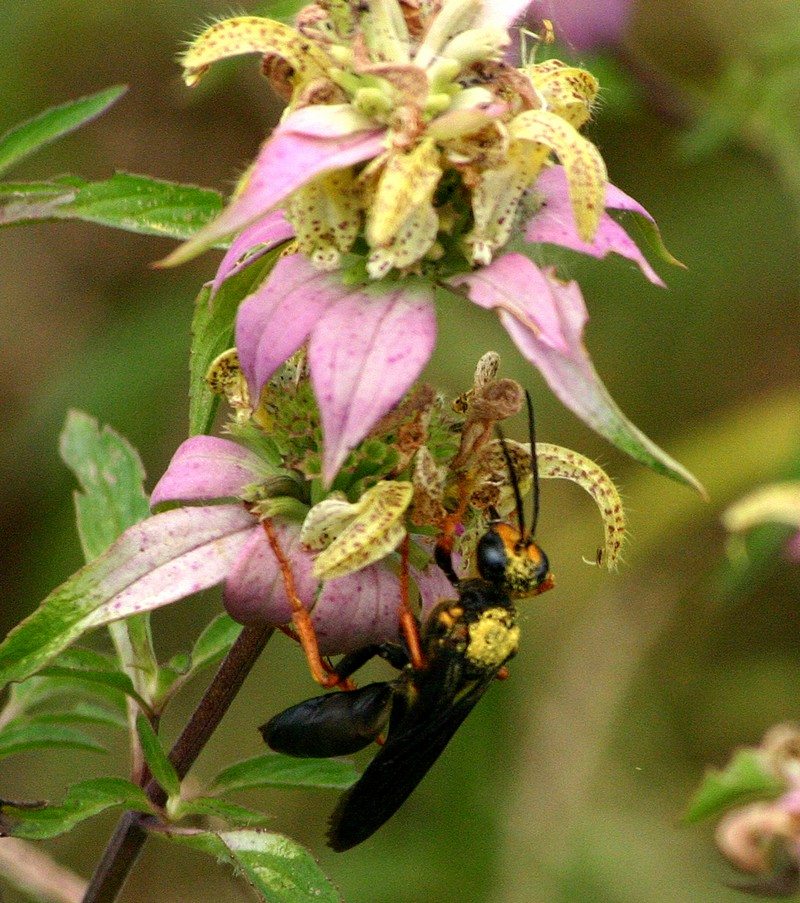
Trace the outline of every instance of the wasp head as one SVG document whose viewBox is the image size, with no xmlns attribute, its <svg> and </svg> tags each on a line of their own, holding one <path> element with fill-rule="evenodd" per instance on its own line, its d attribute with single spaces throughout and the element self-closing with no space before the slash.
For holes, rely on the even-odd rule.
<svg viewBox="0 0 800 903">
<path fill-rule="evenodd" d="M 477 544 L 477 566 L 482 579 L 506 591 L 513 599 L 537 595 L 551 588 L 554 583 L 547 556 L 533 538 L 522 534 L 515 528 L 504 522 L 493 522 Z"/>
<path fill-rule="evenodd" d="M 503 521 L 493 511 L 488 531 L 479 540 L 477 550 L 477 567 L 482 578 L 506 592 L 512 599 L 537 595 L 551 588 L 554 584 L 547 556 L 533 537 L 538 519 L 539 507 L 539 490 L 533 405 L 529 393 L 525 392 L 531 455 L 532 491 L 532 517 L 530 531 L 526 531 L 523 499 L 521 495 L 518 476 L 509 450 L 501 431 L 497 431 L 515 501 L 518 528 Z"/>
</svg>

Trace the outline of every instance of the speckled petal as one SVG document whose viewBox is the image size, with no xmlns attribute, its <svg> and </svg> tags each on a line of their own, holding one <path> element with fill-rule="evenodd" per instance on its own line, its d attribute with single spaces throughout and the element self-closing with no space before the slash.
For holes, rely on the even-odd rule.
<svg viewBox="0 0 800 903">
<path fill-rule="evenodd" d="M 221 284 L 228 278 L 234 275 L 277 245 L 293 236 L 294 231 L 291 225 L 285 218 L 283 211 L 277 210 L 267 215 L 243 231 L 234 241 L 222 260 L 212 283 L 212 295 L 218 291 Z"/>
<path fill-rule="evenodd" d="M 567 180 L 563 167 L 555 165 L 541 174 L 535 188 L 544 195 L 544 200 L 541 208 L 528 224 L 526 235 L 528 241 L 559 245 L 600 259 L 613 252 L 635 262 L 650 281 L 659 286 L 665 286 L 635 243 L 619 224 L 606 213 L 601 214 L 599 227 L 591 243 L 583 241 L 578 234 L 569 196 Z M 640 205 L 614 186 L 608 185 L 606 191 L 606 208 L 619 209 L 634 212 L 654 222 L 649 213 Z"/>
<path fill-rule="evenodd" d="M 380 296 L 354 290 L 330 306 L 312 330 L 308 355 L 311 376 L 320 410 L 324 436 L 323 479 L 329 484 L 350 451 L 409 389 L 427 362 L 435 346 L 436 324 L 434 308 L 428 297 L 401 290 L 395 290 Z"/>
<path fill-rule="evenodd" d="M 326 582 L 312 613 L 312 621 L 316 629 L 321 651 L 325 654 L 345 653 L 359 649 L 371 643 L 398 642 L 400 637 L 398 612 L 399 600 L 399 582 L 394 574 L 378 565 L 373 565 L 356 573 Z"/>
<path fill-rule="evenodd" d="M 292 131 L 292 116 L 289 116 L 263 146 L 252 168 L 245 185 L 223 212 L 161 262 L 162 266 L 170 266 L 185 262 L 235 232 L 244 228 L 279 205 L 291 193 L 319 174 L 352 165 L 372 158 L 382 151 L 385 130 L 362 131 L 347 135 L 330 137 L 302 134 Z"/>
<path fill-rule="evenodd" d="M 241 304 L 236 321 L 236 341 L 241 367 L 249 386 L 252 398 L 257 400 L 263 387 L 281 364 L 299 349 L 329 305 L 348 293 L 334 277 L 318 270 L 302 255 L 293 255 L 278 261 L 267 280 Z"/>
<path fill-rule="evenodd" d="M 702 487 L 693 475 L 663 451 L 628 420 L 616 405 L 595 370 L 583 344 L 583 331 L 588 315 L 579 287 L 576 282 L 564 283 L 548 276 L 553 306 L 561 321 L 561 333 L 569 347 L 566 352 L 543 342 L 541 336 L 524 325 L 508 311 L 500 309 L 500 320 L 522 354 L 538 368 L 558 398 L 588 425 L 635 459 L 658 472 L 668 475 L 703 492 Z M 487 270 L 500 266 L 505 258 L 499 258 Z"/>
<path fill-rule="evenodd" d="M 154 488 L 151 498 L 151 508 L 165 502 L 182 501 L 198 501 L 239 496 L 244 487 L 266 477 L 263 461 L 252 452 L 237 443 L 221 438 L 203 435 L 185 440 L 175 453 L 166 471 Z"/>
<path fill-rule="evenodd" d="M 103 588 L 107 599 L 83 622 L 85 628 L 98 626 L 139 613 L 153 610 L 210 587 L 222 581 L 246 543 L 253 529 L 254 518 L 239 504 L 181 508 L 155 515 L 128 529 L 109 551 L 109 560 L 118 559 L 119 563 L 106 577 Z"/>
<path fill-rule="evenodd" d="M 457 286 L 466 286 L 471 300 L 485 309 L 497 309 L 516 319 L 525 330 L 536 336 L 537 342 L 566 354 L 569 350 L 568 338 L 564 333 L 562 319 L 556 305 L 551 281 L 536 265 L 522 255 L 514 253 L 502 256 L 488 266 L 480 268 L 471 273 L 453 278 L 451 282 Z"/>
<path fill-rule="evenodd" d="M 286 624 L 291 620 L 291 607 L 287 598 L 281 573 L 262 526 L 258 524 L 230 569 L 224 586 L 223 601 L 227 611 L 237 621 L 247 624 L 269 624 L 275 626 Z M 311 572 L 313 561 L 311 554 L 300 545 L 298 526 L 291 524 L 283 524 L 276 521 L 274 525 L 279 542 L 291 565 L 298 596 L 308 609 L 312 606 L 318 586 Z"/>
</svg>

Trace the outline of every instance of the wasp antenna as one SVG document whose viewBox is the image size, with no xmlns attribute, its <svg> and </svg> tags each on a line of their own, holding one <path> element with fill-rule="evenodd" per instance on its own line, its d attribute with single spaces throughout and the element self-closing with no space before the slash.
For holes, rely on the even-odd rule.
<svg viewBox="0 0 800 903">
<path fill-rule="evenodd" d="M 539 477 L 536 448 L 535 421 L 533 403 L 529 392 L 526 388 L 525 394 L 528 417 L 528 429 L 531 452 L 532 494 L 532 511 L 531 538 L 535 535 L 539 515 L 540 503 Z"/>
<path fill-rule="evenodd" d="M 524 508 L 517 475 L 511 455 L 504 436 L 500 428 L 496 426 L 496 431 L 507 467 L 512 488 L 514 494 L 519 532 L 521 537 L 526 536 L 525 523 Z"/>
</svg>

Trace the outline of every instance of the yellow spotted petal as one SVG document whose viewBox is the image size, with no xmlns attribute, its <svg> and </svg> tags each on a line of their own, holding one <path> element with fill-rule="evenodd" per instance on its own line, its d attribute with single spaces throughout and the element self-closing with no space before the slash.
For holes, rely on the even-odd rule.
<svg viewBox="0 0 800 903">
<path fill-rule="evenodd" d="M 530 67 L 526 70 L 534 86 L 546 102 L 547 108 L 567 121 L 575 128 L 579 128 L 590 118 L 592 105 L 599 90 L 599 82 L 587 71 L 580 68 L 567 66 L 554 59 L 547 63 Z"/>
<path fill-rule="evenodd" d="M 343 493 L 335 493 L 330 496 L 310 509 L 301 527 L 300 540 L 309 549 L 317 551 L 324 549 L 351 523 L 358 513 L 358 506 L 351 503 L 347 500 Z"/>
<path fill-rule="evenodd" d="M 523 142 L 517 142 L 509 148 L 506 163 L 500 167 L 488 169 L 481 173 L 477 184 L 472 191 L 472 202 L 475 225 L 465 239 L 470 250 L 471 262 L 481 265 L 489 265 L 494 252 L 506 244 L 514 227 L 517 208 L 525 192 L 536 177 L 537 171 L 531 165 L 530 157 Z"/>
<path fill-rule="evenodd" d="M 435 191 L 442 174 L 439 153 L 434 142 L 425 138 L 407 153 L 393 153 L 388 156 L 371 201 L 367 226 L 367 240 L 373 248 L 385 247 L 393 242 L 399 229 L 416 209 L 426 204 L 430 205 Z"/>
<path fill-rule="evenodd" d="M 379 279 L 386 275 L 394 268 L 403 269 L 416 263 L 426 255 L 436 241 L 439 225 L 438 214 L 429 202 L 414 209 L 395 234 L 394 240 L 387 245 L 376 249 L 370 253 L 367 263 L 367 272 L 371 279 Z"/>
<path fill-rule="evenodd" d="M 231 407 L 235 411 L 238 418 L 246 419 L 253 412 L 247 382 L 241 370 L 237 349 L 231 348 L 221 354 L 211 363 L 205 376 L 205 380 L 210 390 L 215 394 L 225 397 Z"/>
<path fill-rule="evenodd" d="M 603 562 L 609 570 L 615 570 L 618 564 L 626 527 L 625 515 L 618 490 L 611 479 L 599 465 L 575 451 L 547 443 L 537 443 L 536 447 L 539 478 L 555 478 L 566 479 L 578 484 L 592 496 L 599 508 L 604 529 L 604 546 L 597 560 Z M 470 501 L 481 509 L 493 504 L 502 514 L 514 510 L 514 498 L 509 479 L 508 470 L 499 442 L 494 441 L 486 446 L 475 465 L 475 470 L 481 482 Z M 531 484 L 530 445 L 506 440 L 523 496 L 529 494 Z"/>
<path fill-rule="evenodd" d="M 538 469 L 540 478 L 562 478 L 577 483 L 592 496 L 598 507 L 603 521 L 605 542 L 602 555 L 598 556 L 598 565 L 602 561 L 609 570 L 616 570 L 626 529 L 626 520 L 620 495 L 614 483 L 604 470 L 590 459 L 572 450 L 548 443 L 536 443 Z"/>
<path fill-rule="evenodd" d="M 322 270 L 333 270 L 339 265 L 341 253 L 349 250 L 356 238 L 361 224 L 359 196 L 355 186 L 355 178 L 351 169 L 342 169 L 320 176 L 294 192 L 286 206 L 286 216 L 295 229 L 297 247 L 312 260 L 315 267 Z"/>
<path fill-rule="evenodd" d="M 349 505 L 349 517 L 346 517 L 341 501 L 319 514 L 314 514 L 317 505 L 309 514 L 307 520 L 311 519 L 311 526 L 307 532 L 305 523 L 300 537 L 305 543 L 304 534 L 310 531 L 312 540 L 318 543 L 320 534 L 327 531 L 323 528 L 326 523 L 328 536 L 337 531 L 335 538 L 317 557 L 314 564 L 314 576 L 324 580 L 331 579 L 355 572 L 381 559 L 394 550 L 406 534 L 404 515 L 413 497 L 413 487 L 410 482 L 392 481 L 381 481 L 365 493 L 356 504 Z"/>
<path fill-rule="evenodd" d="M 722 516 L 723 525 L 730 532 L 743 532 L 765 523 L 777 523 L 800 528 L 800 482 L 783 482 L 764 487 L 749 494 L 726 509 Z"/>
<path fill-rule="evenodd" d="M 554 152 L 563 164 L 568 183 L 570 199 L 578 233 L 584 241 L 592 241 L 604 209 L 605 189 L 607 174 L 604 162 L 597 148 L 577 132 L 572 125 L 555 113 L 542 110 L 530 110 L 520 114 L 510 123 L 509 130 L 515 139 L 533 144 L 528 153 L 532 165 L 541 165 L 550 151 Z"/>
<path fill-rule="evenodd" d="M 219 21 L 201 33 L 181 56 L 180 61 L 184 71 L 184 80 L 190 87 L 198 82 L 213 63 L 223 59 L 247 53 L 274 54 L 285 60 L 293 69 L 298 83 L 304 83 L 324 75 L 331 63 L 323 50 L 311 40 L 286 24 L 262 17 L 242 16 Z"/>
</svg>

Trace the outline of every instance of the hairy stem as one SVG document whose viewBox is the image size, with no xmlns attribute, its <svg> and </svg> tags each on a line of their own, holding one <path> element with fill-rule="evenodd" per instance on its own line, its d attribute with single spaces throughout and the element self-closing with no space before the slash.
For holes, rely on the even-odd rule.
<svg viewBox="0 0 800 903">
<path fill-rule="evenodd" d="M 170 751 L 169 758 L 181 779 L 186 775 L 225 714 L 273 632 L 273 627 L 245 627 L 224 660 L 181 734 Z M 142 821 L 148 817 L 130 810 L 122 815 L 88 886 L 82 903 L 114 903 L 148 836 Z M 163 789 L 154 779 L 146 787 L 147 795 L 156 806 L 163 806 L 167 798 Z"/>
</svg>

